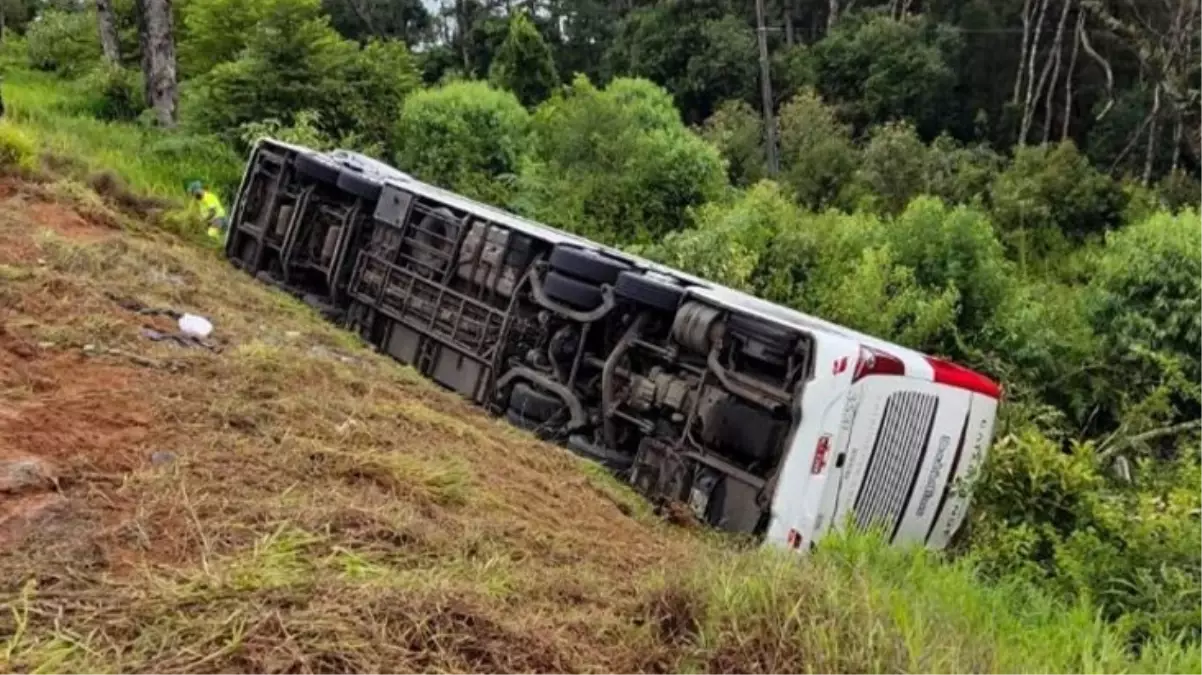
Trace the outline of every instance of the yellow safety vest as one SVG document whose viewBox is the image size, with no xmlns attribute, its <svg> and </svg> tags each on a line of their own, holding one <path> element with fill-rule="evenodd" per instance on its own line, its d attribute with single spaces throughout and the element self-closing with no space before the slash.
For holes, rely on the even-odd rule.
<svg viewBox="0 0 1202 675">
<path fill-rule="evenodd" d="M 222 218 L 226 217 L 226 212 L 219 198 L 213 193 L 209 191 L 205 191 L 202 195 L 201 204 L 205 218 L 211 220 L 217 218 Z"/>
</svg>

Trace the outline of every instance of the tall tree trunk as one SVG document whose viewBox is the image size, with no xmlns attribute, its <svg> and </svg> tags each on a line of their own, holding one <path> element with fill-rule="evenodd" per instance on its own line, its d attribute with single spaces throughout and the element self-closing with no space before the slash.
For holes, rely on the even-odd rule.
<svg viewBox="0 0 1202 675">
<path fill-rule="evenodd" d="M 784 0 L 784 18 L 786 43 L 790 48 L 795 44 L 794 17 L 793 7 L 795 0 Z"/>
<path fill-rule="evenodd" d="M 97 20 L 100 39 L 104 57 L 108 61 L 115 64 L 120 62 L 120 46 L 114 13 L 112 0 L 96 0 Z"/>
<path fill-rule="evenodd" d="M 1047 94 L 1045 104 L 1046 109 L 1042 137 L 1042 143 L 1047 143 L 1050 133 L 1050 125 L 1053 112 L 1053 96 L 1056 82 L 1059 75 L 1063 45 L 1063 39 L 1067 18 L 1072 5 L 1072 0 L 1065 0 L 1052 44 L 1049 59 L 1045 64 L 1038 83 L 1040 90 L 1047 84 Z M 1051 80 L 1046 80 L 1051 69 Z M 1031 112 L 1032 120 L 1035 112 L 1034 107 Z"/>
<path fill-rule="evenodd" d="M 1020 102 L 1024 80 L 1023 75 L 1026 62 L 1028 58 L 1028 52 L 1030 40 L 1031 19 L 1030 15 L 1030 11 L 1032 0 L 1024 0 L 1021 17 L 1023 29 L 1022 36 L 1022 42 L 1020 50 L 1020 59 L 1015 78 L 1012 97 L 1012 102 L 1015 106 Z"/>
<path fill-rule="evenodd" d="M 1064 114 L 1062 122 L 1060 141 L 1068 139 L 1072 115 L 1073 84 L 1077 61 L 1081 44 L 1081 36 L 1084 26 L 1086 12 L 1082 8 L 1078 13 L 1074 33 L 1074 40 L 1064 87 Z"/>
<path fill-rule="evenodd" d="M 1050 0 L 1041 0 L 1040 8 L 1035 23 L 1033 37 L 1030 46 L 1026 78 L 1027 83 L 1018 141 L 1019 146 L 1025 145 L 1030 127 L 1033 110 L 1037 102 L 1038 93 L 1036 88 L 1035 71 L 1035 63 L 1041 40 L 1042 28 Z M 1042 81 L 1038 87 L 1042 88 Z"/>
<path fill-rule="evenodd" d="M 1159 133 L 1159 123 L 1161 103 L 1161 88 L 1158 83 L 1154 88 L 1154 98 L 1148 135 L 1148 141 L 1146 149 L 1144 167 L 1142 177 L 1142 183 L 1146 186 L 1150 184 L 1152 176 Z"/>
<path fill-rule="evenodd" d="M 145 82 L 147 101 L 155 111 L 158 122 L 161 126 L 172 127 L 176 124 L 178 99 L 175 46 L 173 37 L 171 0 L 138 0 L 139 34 L 142 51 L 142 65 Z"/>
<path fill-rule="evenodd" d="M 1184 128 L 1182 117 L 1179 111 L 1175 111 L 1175 116 L 1174 123 L 1170 171 L 1175 173 L 1179 167 Z"/>
</svg>

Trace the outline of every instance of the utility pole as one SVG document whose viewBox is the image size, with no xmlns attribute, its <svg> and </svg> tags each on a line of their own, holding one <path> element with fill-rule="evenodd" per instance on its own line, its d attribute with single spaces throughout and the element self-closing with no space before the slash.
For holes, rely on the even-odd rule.
<svg viewBox="0 0 1202 675">
<path fill-rule="evenodd" d="M 777 154 L 776 129 L 773 113 L 773 101 L 767 43 L 763 0 L 756 0 L 757 29 L 760 65 L 761 69 L 761 87 L 763 102 L 763 117 L 766 136 L 766 150 L 769 175 L 775 177 L 779 172 L 779 163 Z"/>
</svg>

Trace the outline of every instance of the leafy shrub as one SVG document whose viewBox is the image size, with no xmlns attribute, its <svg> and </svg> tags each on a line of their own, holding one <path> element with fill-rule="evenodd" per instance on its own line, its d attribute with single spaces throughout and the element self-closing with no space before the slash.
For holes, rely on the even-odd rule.
<svg viewBox="0 0 1202 675">
<path fill-rule="evenodd" d="M 914 197 L 924 191 L 928 164 L 928 150 L 911 124 L 904 122 L 891 122 L 873 128 L 870 132 L 869 140 L 860 155 L 859 165 L 855 172 L 853 191 L 860 195 L 865 204 L 884 213 L 893 214 L 901 213 Z"/>
<path fill-rule="evenodd" d="M 33 168 L 36 154 L 36 150 L 34 142 L 26 133 L 16 126 L 7 122 L 0 122 L 0 168 L 7 170 L 27 170 Z"/>
<path fill-rule="evenodd" d="M 795 197 L 801 204 L 816 209 L 834 205 L 854 171 L 858 159 L 856 150 L 852 143 L 849 128 L 838 121 L 834 112 L 813 90 L 806 89 L 782 105 L 779 115 L 781 176 L 784 183 L 794 190 Z"/>
<path fill-rule="evenodd" d="M 85 11 L 68 12 L 52 9 L 46 11 L 27 28 L 26 43 L 30 65 L 35 69 L 55 72 L 64 76 L 73 76 L 87 71 L 100 59 L 101 51 L 94 13 Z"/>
<path fill-rule="evenodd" d="M 728 203 L 710 202 L 698 208 L 694 217 L 695 227 L 668 233 L 662 241 L 647 247 L 644 251 L 648 256 L 698 276 L 738 289 L 754 293 L 762 290 L 765 280 L 764 257 L 780 230 L 794 226 L 802 216 L 801 212 L 782 192 L 778 185 L 770 181 L 761 181 Z"/>
<path fill-rule="evenodd" d="M 396 158 L 399 167 L 426 181 L 482 199 L 503 202 L 504 196 L 495 182 L 499 177 L 516 174 L 525 145 L 530 116 L 512 93 L 496 89 L 482 81 L 461 81 L 414 93 L 404 103 L 395 132 L 398 143 Z"/>
<path fill-rule="evenodd" d="M 969 345 L 971 358 L 1006 383 L 1006 407 L 1033 405 L 1053 405 L 1060 415 L 1057 420 L 1040 425 L 1045 433 L 1067 432 L 1070 428 L 1075 433 L 1089 426 L 1096 407 L 1095 390 L 1109 378 L 1110 366 L 1102 360 L 1098 339 L 1090 322 L 1088 297 L 1080 286 L 1049 280 L 1020 283 L 1015 279 L 983 328 L 974 335 Z"/>
<path fill-rule="evenodd" d="M 302 110 L 294 115 L 292 125 L 287 125 L 275 118 L 243 124 L 240 131 L 242 142 L 248 146 L 263 138 L 272 138 L 321 151 L 333 150 L 340 145 L 336 140 L 331 138 L 319 128 L 320 115 L 312 110 Z"/>
<path fill-rule="evenodd" d="M 647 243 L 687 224 L 689 209 L 719 196 L 726 185 L 725 168 L 717 150 L 683 126 L 667 92 L 647 80 L 618 77 L 604 89 L 598 89 L 583 76 L 578 76 L 569 87 L 538 107 L 532 120 L 531 151 L 520 177 L 519 207 L 534 217 L 604 241 L 623 243 Z"/>
<path fill-rule="evenodd" d="M 1005 297 L 1012 282 L 1010 267 L 1004 256 L 1004 251 L 986 214 L 977 209 L 962 206 L 950 207 L 934 197 L 918 197 L 900 215 L 886 226 L 884 236 L 899 263 L 913 269 L 916 282 L 927 289 L 956 288 L 961 299 L 953 328 L 970 335 L 984 326 Z M 959 354 L 951 342 L 940 345 L 944 354 Z"/>
<path fill-rule="evenodd" d="M 753 184 L 765 176 L 766 171 L 763 118 L 744 101 L 736 100 L 723 102 L 711 117 L 706 120 L 700 132 L 701 136 L 717 148 L 727 162 L 729 179 L 736 186 L 745 187 Z"/>
<path fill-rule="evenodd" d="M 1199 418 L 1199 382 L 1202 372 L 1199 356 L 1202 351 L 1202 321 L 1198 309 L 1202 304 L 1202 253 L 1198 246 L 1198 212 L 1187 210 L 1175 215 L 1162 212 L 1109 235 L 1090 286 L 1091 304 L 1089 319 L 1093 328 L 1102 339 L 1103 358 L 1113 369 L 1111 386 L 1097 392 L 1099 403 L 1106 403 L 1111 414 L 1138 428 Z"/>
<path fill-rule="evenodd" d="M 1151 638 L 1186 638 L 1196 641 L 1202 628 L 1202 611 L 1197 601 L 1202 589 L 1202 537 L 1199 525 L 1199 455 L 1196 442 L 1177 459 L 1160 465 L 1140 461 L 1136 475 L 1139 490 L 1124 489 L 1107 477 L 1106 464 L 1092 443 L 1074 443 L 1070 452 L 1028 427 L 995 443 L 975 491 L 971 554 L 980 569 L 994 578 L 1024 578 L 1040 584 L 1065 598 L 1084 598 L 1093 603 L 1133 639 L 1143 642 Z"/>
<path fill-rule="evenodd" d="M 99 119 L 111 121 L 122 120 L 136 120 L 146 107 L 142 73 L 103 61 L 77 83 L 86 102 L 87 113 Z"/>
<path fill-rule="evenodd" d="M 225 135 L 230 142 L 240 142 L 239 131 L 244 124 L 273 119 L 288 127 L 300 111 L 315 111 L 322 132 L 333 138 L 344 138 L 353 132 L 363 134 L 364 142 L 390 147 L 392 130 L 404 97 L 417 83 L 417 74 L 405 47 L 399 43 L 374 42 L 362 47 L 339 36 L 329 25 L 316 0 L 288 0 L 275 5 L 248 36 L 247 45 L 237 60 L 224 62 L 197 79 L 185 98 L 186 119 L 191 119 L 201 130 Z"/>
<path fill-rule="evenodd" d="M 1125 200 L 1121 187 L 1109 177 L 1095 169 L 1070 141 L 1055 145 L 1018 148 L 1011 164 L 994 181 L 991 191 L 994 219 L 999 228 L 1014 242 L 1014 233 L 1025 230 L 1034 230 L 1037 235 L 1061 235 L 1076 239 L 1114 229 L 1120 222 Z M 1047 253 L 1046 248 L 1030 251 L 1036 255 Z"/>
</svg>

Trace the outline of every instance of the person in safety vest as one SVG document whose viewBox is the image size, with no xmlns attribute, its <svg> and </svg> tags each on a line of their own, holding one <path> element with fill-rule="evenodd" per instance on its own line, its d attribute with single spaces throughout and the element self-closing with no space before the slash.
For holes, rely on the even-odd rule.
<svg viewBox="0 0 1202 675">
<path fill-rule="evenodd" d="M 187 188 L 188 192 L 198 203 L 202 214 L 209 226 L 207 232 L 209 237 L 218 241 L 222 240 L 227 228 L 227 216 L 226 211 L 217 195 L 205 188 L 200 181 L 192 181 Z"/>
</svg>

